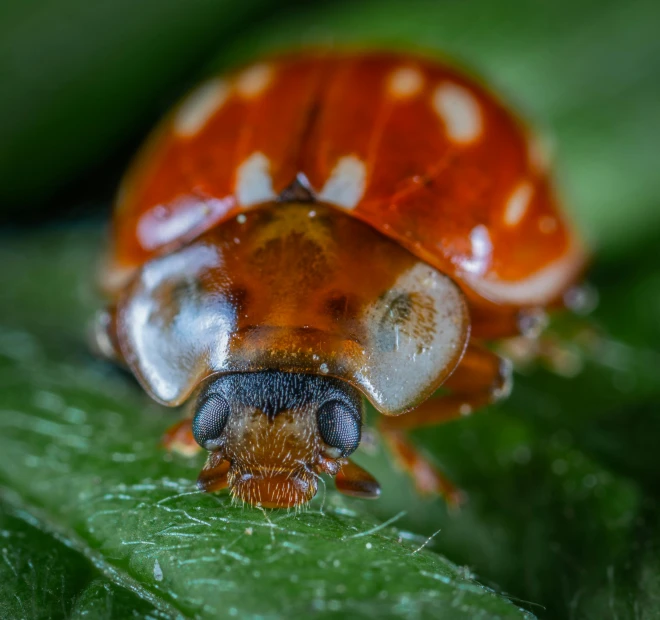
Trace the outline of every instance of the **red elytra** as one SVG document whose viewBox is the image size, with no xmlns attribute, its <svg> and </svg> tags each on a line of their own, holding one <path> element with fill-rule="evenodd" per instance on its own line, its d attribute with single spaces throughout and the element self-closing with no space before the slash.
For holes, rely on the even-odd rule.
<svg viewBox="0 0 660 620">
<path fill-rule="evenodd" d="M 455 395 L 436 402 L 427 413 L 407 413 L 408 423 L 386 423 L 388 442 L 410 469 L 420 471 L 420 461 L 401 434 L 402 428 L 470 410 L 504 393 L 510 370 L 480 346 L 481 339 L 518 334 L 521 314 L 555 303 L 579 275 L 584 263 L 583 248 L 560 211 L 536 139 L 495 96 L 454 68 L 420 57 L 388 53 L 311 53 L 277 57 L 202 84 L 169 115 L 147 144 L 122 185 L 116 205 L 111 251 L 103 283 L 115 302 L 98 346 L 127 363 L 150 394 L 165 404 L 179 404 L 220 375 L 269 371 L 334 377 L 358 389 L 384 414 L 399 414 L 424 402 L 445 379 Z M 281 499 L 257 496 L 266 483 L 236 493 L 254 504 L 289 505 L 308 500 L 315 482 L 300 474 L 301 489 L 286 488 Z M 237 474 L 227 473 L 228 447 L 215 447 L 204 478 L 213 480 L 212 489 L 222 486 L 207 470 L 215 468 L 238 489 Z M 342 491 L 365 487 L 364 474 L 351 465 L 341 469 Z M 447 482 L 427 473 L 423 486 L 447 492 Z M 337 474 L 326 455 L 309 466 Z M 227 306 L 210 308 L 208 300 L 221 298 Z M 272 238 L 287 239 L 286 247 L 274 248 Z M 328 443 L 314 438 L 319 455 Z M 191 435 L 185 427 L 173 442 Z"/>
</svg>

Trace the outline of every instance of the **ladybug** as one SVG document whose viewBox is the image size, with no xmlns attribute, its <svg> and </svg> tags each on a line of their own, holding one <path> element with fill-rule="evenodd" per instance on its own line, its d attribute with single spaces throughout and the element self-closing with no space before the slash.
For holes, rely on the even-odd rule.
<svg viewBox="0 0 660 620">
<path fill-rule="evenodd" d="M 360 445 L 366 398 L 379 413 L 381 435 L 422 491 L 457 499 L 455 487 L 410 443 L 408 430 L 461 417 L 508 394 L 512 367 L 487 346 L 489 342 L 531 331 L 545 308 L 557 305 L 584 268 L 583 246 L 562 214 L 536 140 L 507 107 L 480 84 L 447 64 L 411 55 L 379 52 L 345 53 L 300 52 L 267 60 L 202 84 L 165 119 L 138 156 L 120 188 L 114 213 L 111 246 L 101 281 L 111 301 L 96 323 L 96 348 L 107 357 L 126 365 L 152 398 L 169 407 L 191 402 L 190 415 L 168 432 L 164 443 L 185 453 L 201 447 L 210 452 L 197 484 L 205 492 L 228 488 L 239 500 L 265 507 L 294 507 L 314 497 L 320 472 L 334 476 L 338 491 L 357 497 L 377 497 L 378 481 L 348 458 Z"/>
</svg>

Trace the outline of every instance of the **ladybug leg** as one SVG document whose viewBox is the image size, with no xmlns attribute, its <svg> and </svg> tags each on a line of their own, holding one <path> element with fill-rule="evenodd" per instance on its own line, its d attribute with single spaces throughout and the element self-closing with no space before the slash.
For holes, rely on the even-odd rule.
<svg viewBox="0 0 660 620">
<path fill-rule="evenodd" d="M 365 470 L 347 458 L 335 477 L 335 482 L 337 490 L 346 495 L 366 499 L 375 499 L 380 495 L 381 489 L 379 484 L 375 478 Z"/>
<path fill-rule="evenodd" d="M 196 454 L 202 449 L 195 440 L 192 431 L 192 418 L 185 418 L 170 427 L 165 433 L 161 441 L 162 445 L 166 450 L 190 457 Z"/>
<path fill-rule="evenodd" d="M 516 367 L 523 369 L 539 365 L 558 375 L 572 377 L 578 374 L 583 368 L 585 357 L 597 355 L 599 350 L 603 343 L 603 337 L 593 325 L 576 321 L 569 333 L 557 333 L 549 330 L 536 339 L 520 336 L 499 341 L 498 350 L 511 359 Z"/>
<path fill-rule="evenodd" d="M 388 447 L 396 459 L 400 467 L 406 471 L 413 479 L 417 491 L 422 495 L 441 495 L 450 507 L 458 507 L 465 501 L 463 494 L 430 460 L 420 453 L 404 431 L 381 427 L 381 433 Z"/>
<path fill-rule="evenodd" d="M 227 488 L 228 484 L 228 475 L 230 467 L 230 462 L 224 459 L 217 453 L 213 453 L 208 456 L 207 462 L 199 475 L 197 482 L 198 489 L 203 492 L 216 492 Z"/>
<path fill-rule="evenodd" d="M 88 340 L 90 348 L 93 354 L 116 363 L 125 364 L 124 360 L 118 345 L 116 335 L 116 308 L 113 306 L 97 312 L 89 327 L 88 334 Z"/>
<path fill-rule="evenodd" d="M 454 406 L 458 405 L 458 410 L 453 417 L 470 414 L 465 407 L 471 407 L 473 411 L 479 408 L 506 398 L 510 393 L 512 386 L 512 378 L 513 366 L 509 360 L 478 344 L 471 343 L 459 365 L 443 386 L 452 391 L 450 395 L 441 396 L 442 401 L 453 402 Z"/>
<path fill-rule="evenodd" d="M 444 423 L 469 414 L 478 409 L 507 396 L 510 390 L 512 368 L 509 362 L 477 344 L 471 344 L 463 359 L 453 374 L 443 385 L 452 392 L 428 400 L 417 408 L 406 414 L 394 417 L 382 417 L 379 427 L 385 441 L 401 465 L 412 477 L 420 494 L 438 494 L 444 497 L 449 505 L 456 506 L 464 501 L 464 496 L 431 461 L 421 454 L 407 435 L 408 430 Z"/>
</svg>

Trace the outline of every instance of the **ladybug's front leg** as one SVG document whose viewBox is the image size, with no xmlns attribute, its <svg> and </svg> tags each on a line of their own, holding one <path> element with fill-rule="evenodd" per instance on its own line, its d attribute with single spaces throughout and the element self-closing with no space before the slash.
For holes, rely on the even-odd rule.
<svg viewBox="0 0 660 620">
<path fill-rule="evenodd" d="M 382 417 L 379 427 L 384 439 L 402 467 L 411 475 L 419 492 L 423 494 L 441 494 L 450 505 L 461 504 L 462 494 L 425 456 L 420 453 L 408 436 L 408 431 L 418 428 L 443 423 L 467 415 L 480 408 L 506 397 L 510 391 L 512 368 L 509 362 L 477 344 L 470 344 L 461 362 L 453 374 L 444 385 L 451 392 L 430 399 L 409 413 L 394 417 Z"/>
<path fill-rule="evenodd" d="M 175 452 L 184 456 L 192 456 L 198 453 L 202 448 L 196 441 L 193 435 L 192 428 L 192 418 L 187 417 L 168 428 L 163 437 L 161 442 L 164 448 L 169 451 Z"/>
</svg>

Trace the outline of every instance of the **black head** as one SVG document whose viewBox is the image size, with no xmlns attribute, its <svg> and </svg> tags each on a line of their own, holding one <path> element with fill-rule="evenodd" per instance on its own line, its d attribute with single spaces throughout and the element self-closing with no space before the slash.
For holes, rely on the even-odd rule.
<svg viewBox="0 0 660 620">
<path fill-rule="evenodd" d="M 360 442 L 363 410 L 362 396 L 351 385 L 331 377 L 270 371 L 228 374 L 212 380 L 199 396 L 193 423 L 195 440 L 212 454 L 200 480 L 202 487 L 216 489 L 224 484 L 217 479 L 226 476 L 226 483 L 234 494 L 249 503 L 272 507 L 289 507 L 309 501 L 316 492 L 319 471 L 336 475 L 346 458 L 356 450 Z"/>
</svg>

